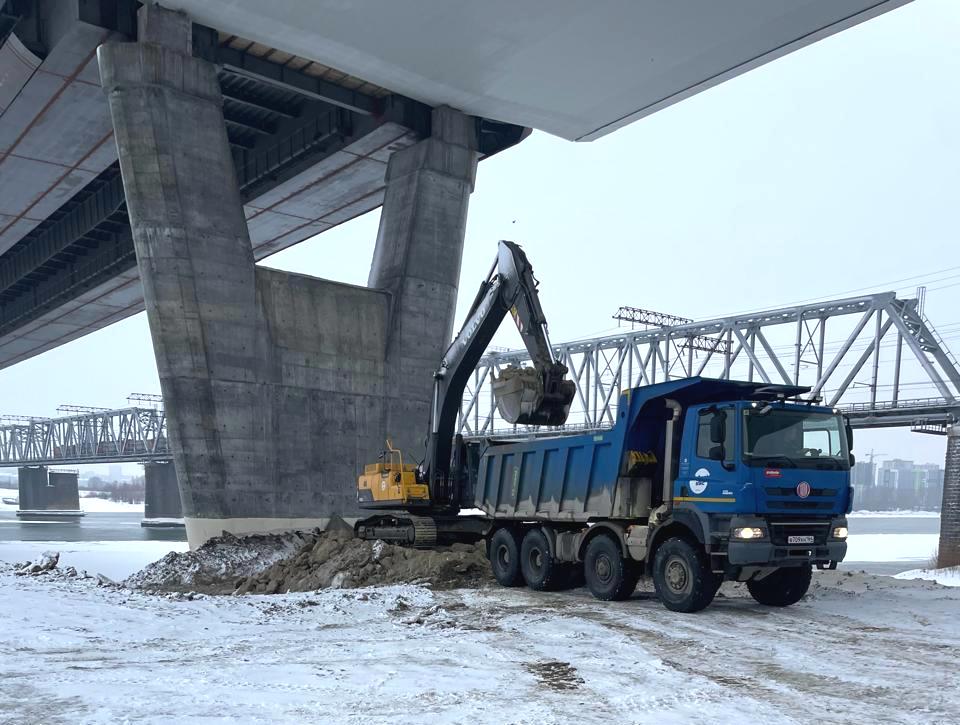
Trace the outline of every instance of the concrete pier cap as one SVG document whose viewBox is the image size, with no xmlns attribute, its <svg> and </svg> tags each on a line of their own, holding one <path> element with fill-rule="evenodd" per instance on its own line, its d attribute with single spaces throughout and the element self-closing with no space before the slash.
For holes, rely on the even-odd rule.
<svg viewBox="0 0 960 725">
<path fill-rule="evenodd" d="M 109 102 L 133 237 L 164 400 L 189 544 L 194 548 L 224 531 L 237 534 L 326 526 L 334 515 L 352 522 L 361 514 L 356 502 L 356 478 L 365 463 L 375 459 L 388 435 L 413 458 L 420 454 L 428 421 L 433 371 L 451 338 L 469 196 L 474 187 L 477 157 L 477 120 L 448 107 L 433 109 L 431 136 L 391 155 L 386 168 L 386 189 L 368 288 L 255 266 L 224 124 L 215 65 L 191 55 L 190 20 L 185 14 L 146 4 L 140 11 L 138 43 L 107 43 L 97 50 L 102 82 Z"/>
</svg>

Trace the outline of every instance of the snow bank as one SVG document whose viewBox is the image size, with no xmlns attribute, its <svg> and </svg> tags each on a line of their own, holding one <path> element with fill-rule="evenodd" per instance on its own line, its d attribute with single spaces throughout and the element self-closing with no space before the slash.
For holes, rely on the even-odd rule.
<svg viewBox="0 0 960 725">
<path fill-rule="evenodd" d="M 960 567 L 948 567 L 936 569 L 917 569 L 903 572 L 894 576 L 894 578 L 904 580 L 911 580 L 916 579 L 934 581 L 943 586 L 960 587 Z"/>
<path fill-rule="evenodd" d="M 224 532 L 222 536 L 210 539 L 195 551 L 174 551 L 125 579 L 125 586 L 136 589 L 189 592 L 198 591 L 209 593 L 231 593 L 249 577 L 257 574 L 299 549 L 306 541 L 305 535 L 297 532 L 239 537 Z"/>
</svg>

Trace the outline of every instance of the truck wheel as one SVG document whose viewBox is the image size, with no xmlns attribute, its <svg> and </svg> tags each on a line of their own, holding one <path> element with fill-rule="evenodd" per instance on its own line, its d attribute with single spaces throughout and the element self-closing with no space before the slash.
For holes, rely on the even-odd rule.
<svg viewBox="0 0 960 725">
<path fill-rule="evenodd" d="M 490 539 L 488 556 L 495 579 L 503 586 L 514 587 L 522 585 L 523 581 L 520 568 L 520 554 L 517 539 L 513 532 L 505 528 L 499 528 Z"/>
<path fill-rule="evenodd" d="M 607 601 L 614 600 L 624 600 L 630 597 L 636 587 L 639 576 L 639 568 L 632 562 L 625 560 L 618 542 L 606 534 L 600 534 L 590 540 L 586 548 L 583 567 L 586 584 L 591 593 L 598 599 Z"/>
<path fill-rule="evenodd" d="M 527 584 L 532 590 L 545 591 L 555 589 L 561 581 L 563 572 L 562 567 L 552 556 L 547 538 L 541 529 L 535 528 L 529 530 L 524 537 L 521 545 L 520 558 L 520 569 Z"/>
<path fill-rule="evenodd" d="M 713 601 L 720 583 L 711 570 L 708 559 L 699 546 L 679 537 L 671 537 L 658 548 L 655 556 L 653 576 L 656 593 L 664 606 L 671 611 L 690 613 L 701 611 Z"/>
<path fill-rule="evenodd" d="M 811 581 L 812 568 L 810 564 L 797 567 L 780 568 L 762 579 L 747 582 L 747 587 L 752 597 L 759 603 L 764 605 L 782 607 L 792 605 L 800 601 L 807 592 Z"/>
</svg>

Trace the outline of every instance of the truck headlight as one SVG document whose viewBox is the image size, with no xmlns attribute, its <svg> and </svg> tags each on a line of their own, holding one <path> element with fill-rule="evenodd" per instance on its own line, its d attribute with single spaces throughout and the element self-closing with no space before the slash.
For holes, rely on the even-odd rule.
<svg viewBox="0 0 960 725">
<path fill-rule="evenodd" d="M 733 539 L 748 540 L 761 539 L 765 537 L 765 532 L 763 528 L 755 527 L 740 527 L 732 529 L 731 536 Z"/>
<path fill-rule="evenodd" d="M 838 539 L 846 539 L 848 535 L 848 528 L 845 526 L 834 527 L 833 534 L 833 538 Z"/>
</svg>

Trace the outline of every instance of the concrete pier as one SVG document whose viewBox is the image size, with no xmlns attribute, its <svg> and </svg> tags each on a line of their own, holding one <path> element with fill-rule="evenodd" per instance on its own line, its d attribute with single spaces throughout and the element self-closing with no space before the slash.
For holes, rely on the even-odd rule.
<svg viewBox="0 0 960 725">
<path fill-rule="evenodd" d="M 954 424 L 948 431 L 941 513 L 940 535 L 938 551 L 938 566 L 960 566 L 960 425 Z"/>
<path fill-rule="evenodd" d="M 191 25 L 187 16 L 148 5 L 140 9 L 140 42 L 102 45 L 97 56 L 114 126 L 130 220 L 165 405 L 188 537 L 193 548 L 225 530 L 240 533 L 326 525 L 332 515 L 357 517 L 355 481 L 364 463 L 376 458 L 388 434 L 413 457 L 421 455 L 435 366 L 450 339 L 469 194 L 473 190 L 476 156 L 476 120 L 447 108 L 434 110 L 431 137 L 391 157 L 387 172 L 387 191 L 368 289 L 255 266 L 223 122 L 215 65 L 191 56 Z"/>
<path fill-rule="evenodd" d="M 141 527 L 152 528 L 176 528 L 184 526 L 182 508 L 175 466 L 172 462 L 146 462 L 144 466 L 145 494 L 144 518 L 141 522 Z"/>
<path fill-rule="evenodd" d="M 78 518 L 84 515 L 80 508 L 79 500 L 78 473 L 74 471 L 49 470 L 44 466 L 31 466 L 18 468 L 19 500 L 19 508 L 16 513 L 17 517 L 34 519 L 51 518 Z"/>
</svg>

